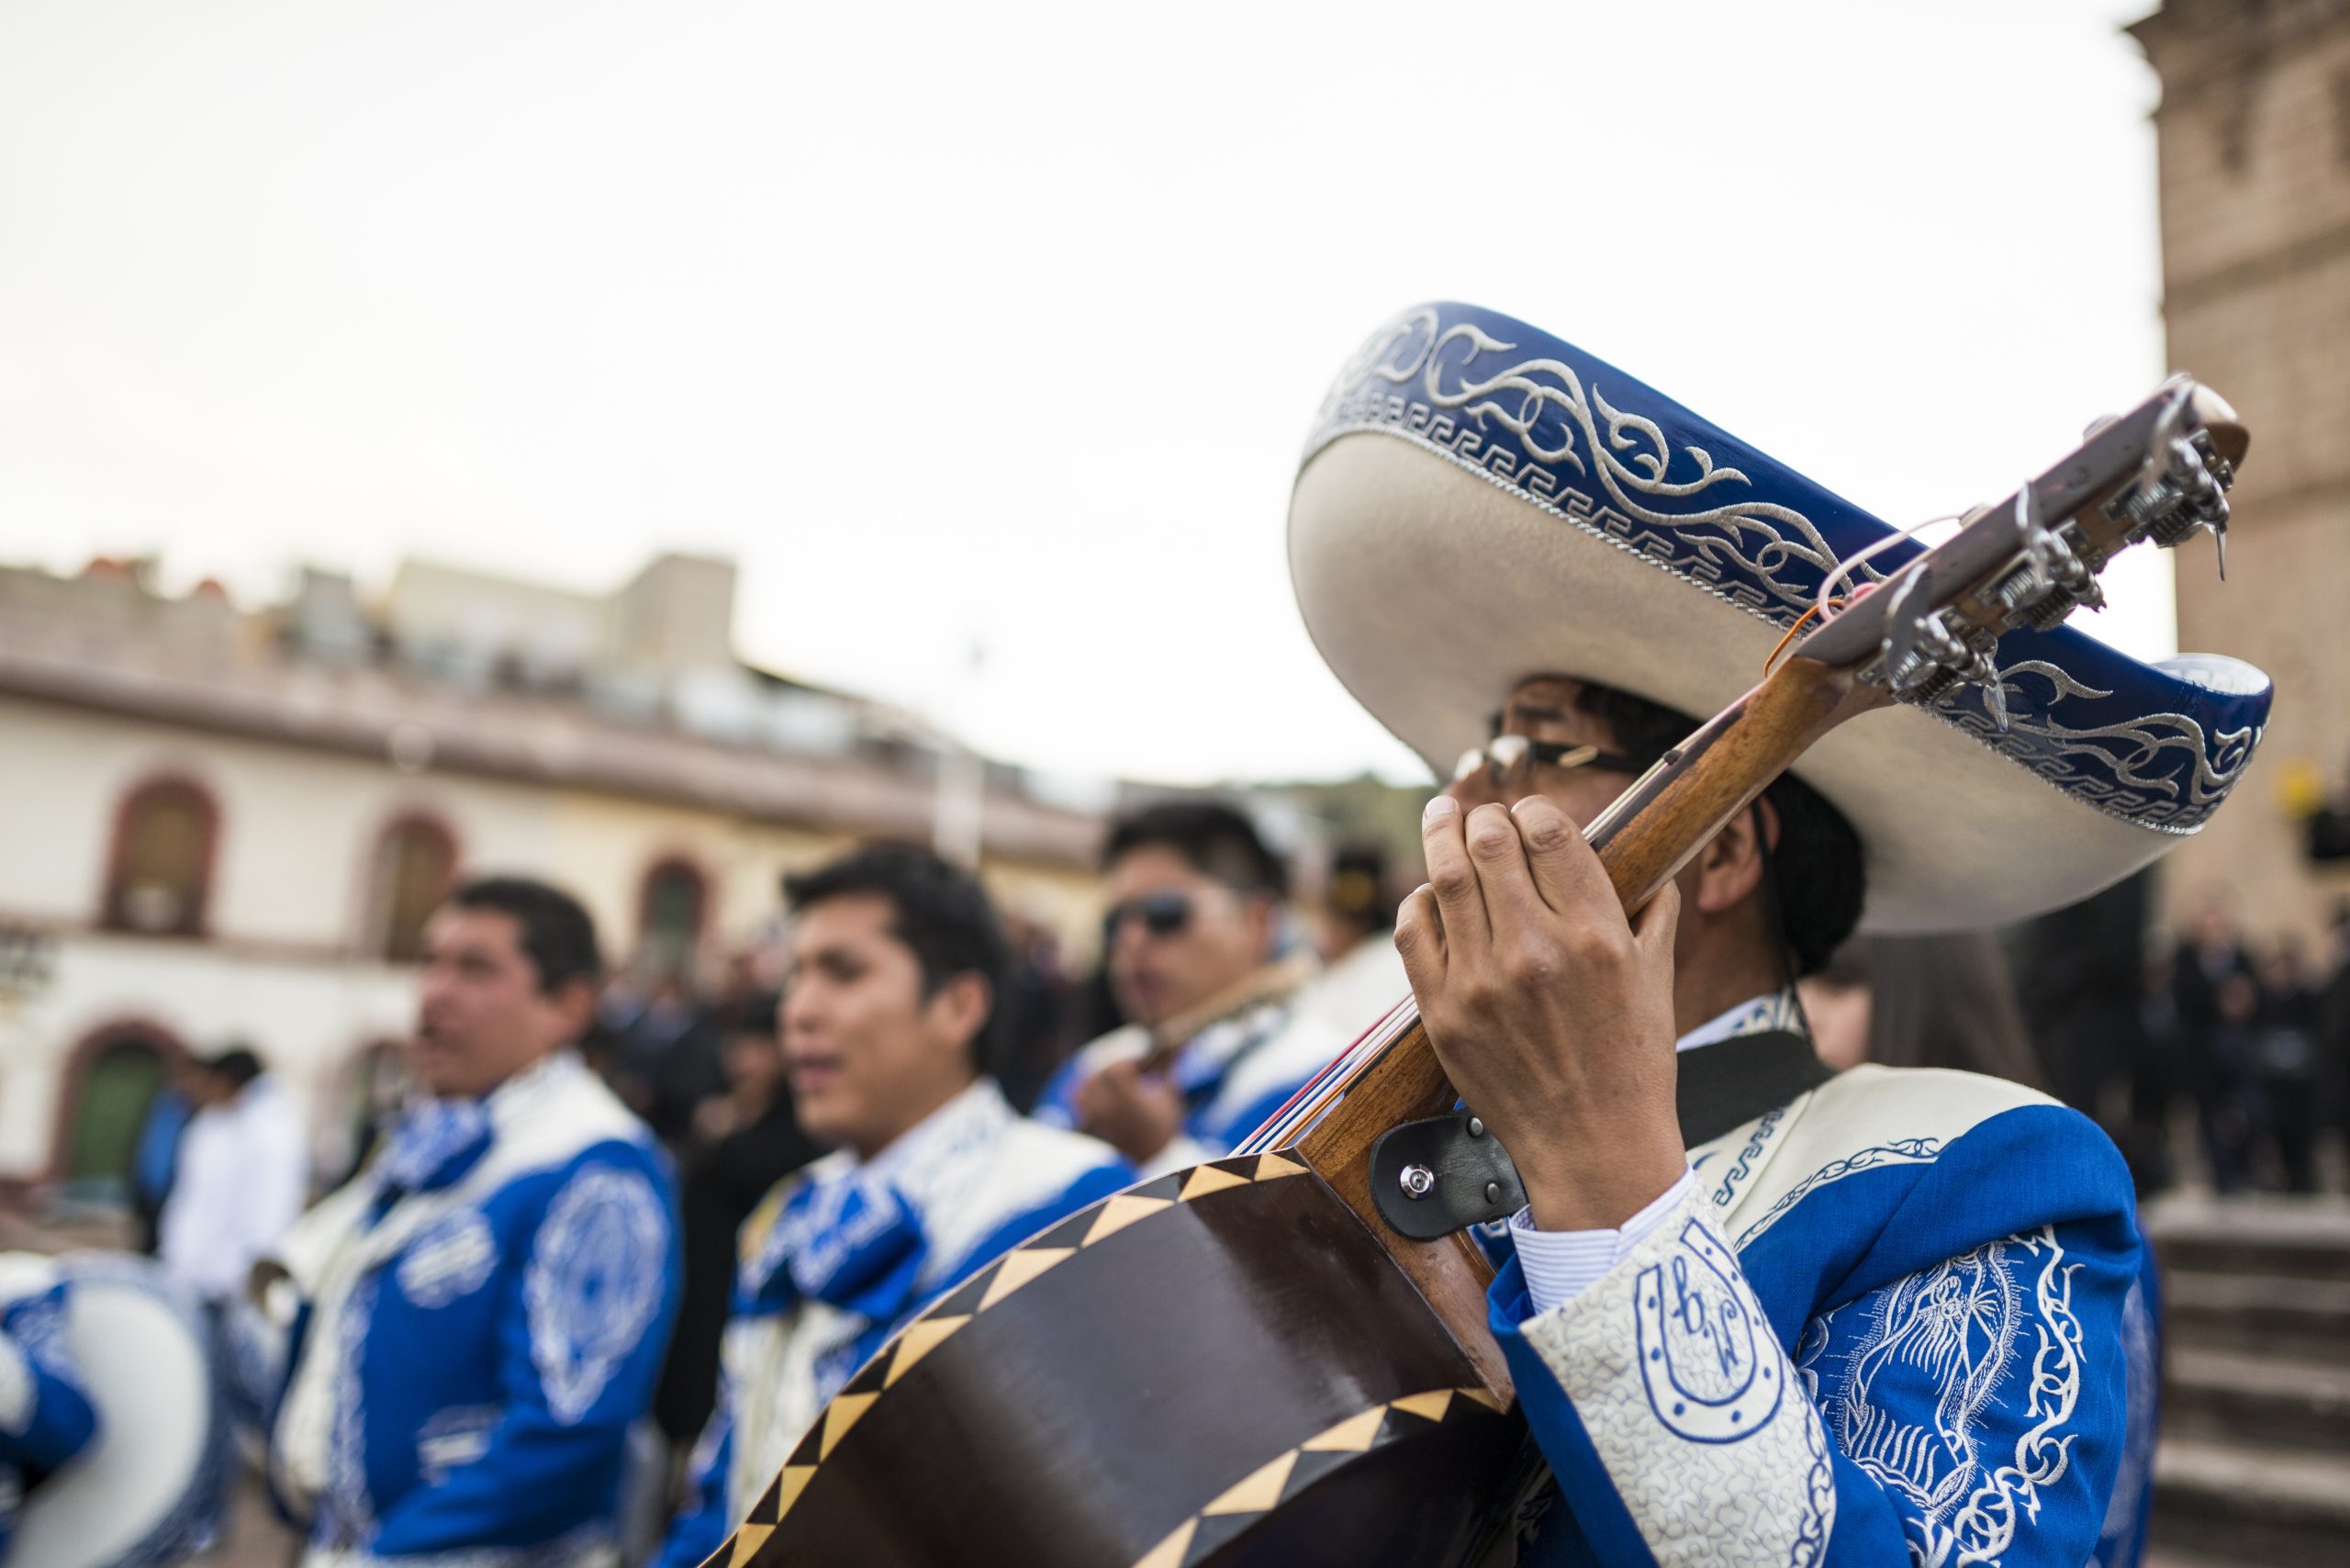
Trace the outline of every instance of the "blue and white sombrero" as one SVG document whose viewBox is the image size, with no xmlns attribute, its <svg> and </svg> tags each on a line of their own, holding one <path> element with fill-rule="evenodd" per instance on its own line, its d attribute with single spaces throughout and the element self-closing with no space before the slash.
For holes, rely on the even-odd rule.
<svg viewBox="0 0 2350 1568">
<path fill-rule="evenodd" d="M 1542 673 L 1596 680 L 1705 719 L 1747 690 L 1835 565 L 1897 531 L 1604 363 L 1517 320 L 1473 307 L 1443 303 L 1407 310 L 1381 328 L 1346 365 L 1325 400 L 1306 445 L 1288 524 L 1292 578 L 1307 629 L 1328 665 L 1369 711 L 1444 777 L 1453 757 L 1484 741 L 1487 717 L 1516 681 Z M 1980 688 L 1964 687 L 1932 705 L 1865 714 L 1830 735 L 1794 768 L 1851 819 L 1866 847 L 1869 890 L 1863 929 L 1889 933 L 1962 929 L 2021 918 L 2081 899 L 2150 862 L 2206 821 L 2240 778 L 2266 722 L 2270 683 L 2252 666 L 2209 655 L 2143 664 L 2069 628 L 2010 633 L 1998 646 L 2010 722 L 2001 734 Z M 1872 558 L 1863 579 L 1895 570 L 1919 549 L 1903 543 Z"/>
</svg>

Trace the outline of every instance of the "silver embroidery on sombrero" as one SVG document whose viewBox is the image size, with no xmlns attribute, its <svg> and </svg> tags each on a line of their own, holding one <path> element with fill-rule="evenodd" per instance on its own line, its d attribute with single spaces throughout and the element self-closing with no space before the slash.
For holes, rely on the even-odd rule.
<svg viewBox="0 0 2350 1568">
<path fill-rule="evenodd" d="M 2043 704 L 2011 700 L 2004 733 L 1979 706 L 1939 706 L 1941 715 L 1986 745 L 2024 764 L 2064 791 L 2141 825 L 2174 832 L 2191 832 L 2210 815 L 2232 790 L 2260 741 L 2265 727 L 2253 725 L 2211 734 L 2194 718 L 2175 711 L 2149 714 L 2126 722 L 2074 728 L 2054 718 L 2051 711 L 2069 698 L 2101 699 L 2113 695 L 2087 686 L 2046 660 L 2024 660 L 2002 669 L 2002 682 L 2013 686 L 2023 675 L 2043 678 L 2053 691 Z"/>
<path fill-rule="evenodd" d="M 1344 434 L 1376 431 L 1416 444 L 1524 498 L 1539 509 L 1783 630 L 1809 608 L 1836 555 L 1810 519 L 1785 505 L 1751 499 L 1722 502 L 1718 486 L 1751 484 L 1750 476 L 1693 443 L 1680 447 L 1688 477 L 1674 478 L 1675 454 L 1657 420 L 1616 408 L 1558 357 L 1527 357 L 1489 370 L 1476 362 L 1516 351 L 1471 320 L 1445 326 L 1443 311 L 1421 306 L 1393 318 L 1368 339 L 1333 381 L 1304 448 L 1308 457 Z M 1962 687 L 1927 710 L 2080 803 L 2138 827 L 2176 835 L 2196 832 L 2233 786 L 2263 734 L 2258 725 L 2211 733 L 2193 716 L 2173 711 L 2080 728 L 2059 722 L 2046 710 L 2066 698 L 2110 698 L 2044 660 L 2025 658 L 2004 669 L 2003 679 L 2044 675 L 2055 694 L 2038 707 L 2010 692 L 2005 730 L 1994 719 L 1982 689 Z M 1863 563 L 1858 578 L 1883 581 L 1877 565 Z M 1548 437 L 1539 427 L 1554 410 L 1559 433 Z"/>
<path fill-rule="evenodd" d="M 1788 507 L 1751 499 L 1719 500 L 1719 487 L 1748 484 L 1748 476 L 1735 467 L 1716 467 L 1712 454 L 1693 444 L 1680 449 L 1695 473 L 1675 479 L 1673 449 L 1653 420 L 1612 407 L 1595 384 L 1587 392 L 1574 368 L 1555 358 L 1530 357 L 1469 381 L 1469 367 L 1482 355 L 1510 353 L 1514 346 L 1465 321 L 1444 330 L 1438 311 L 1423 307 L 1397 317 L 1371 337 L 1341 372 L 1326 398 L 1309 444 L 1309 452 L 1348 430 L 1378 429 L 1411 435 L 1547 501 L 1568 505 L 1579 522 L 1785 626 L 1809 607 L 1811 593 L 1837 558 L 1810 520 Z M 1561 481 L 1557 468 L 1595 478 L 1605 498 Z M 1486 442 L 1484 432 L 1494 424 L 1511 432 L 1520 454 Z M 1561 416 L 1559 436 L 1546 442 L 1537 431 L 1552 409 Z M 1738 592 L 1742 579 L 1766 588 L 1769 596 Z M 1420 402 L 1386 389 L 1415 385 Z M 1860 576 L 1877 579 L 1882 574 L 1864 565 Z"/>
</svg>

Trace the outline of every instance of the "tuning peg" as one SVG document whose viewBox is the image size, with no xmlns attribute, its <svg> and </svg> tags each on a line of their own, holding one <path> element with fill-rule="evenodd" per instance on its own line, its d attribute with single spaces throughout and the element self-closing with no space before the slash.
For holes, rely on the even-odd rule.
<svg viewBox="0 0 2350 1568">
<path fill-rule="evenodd" d="M 1924 579 L 1923 565 L 1905 571 L 1892 587 L 1884 613 L 1885 636 L 1881 652 L 1887 684 L 1900 696 L 1906 680 L 1918 663 L 1917 644 L 1922 619 L 1908 612 L 1908 605 Z"/>
<path fill-rule="evenodd" d="M 2037 631 L 2048 631 L 2062 623 L 2080 605 L 2101 610 L 2106 601 L 2094 568 L 2082 555 L 2087 545 L 2068 521 L 2052 528 L 2042 521 L 2040 498 L 2028 480 L 2017 492 L 2014 519 L 2021 558 L 2020 566 L 1998 582 L 1993 595 L 2004 608 Z"/>
</svg>

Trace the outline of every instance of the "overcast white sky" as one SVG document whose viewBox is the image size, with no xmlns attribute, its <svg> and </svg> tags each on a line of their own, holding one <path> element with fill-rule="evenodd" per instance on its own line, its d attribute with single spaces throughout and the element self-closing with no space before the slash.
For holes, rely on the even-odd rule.
<svg viewBox="0 0 2350 1568">
<path fill-rule="evenodd" d="M 2135 402 L 2163 374 L 2150 69 L 2120 28 L 2153 0 L 1807 5 L 1606 3 L 1046 5 L 235 0 L 0 0 L 0 559 L 75 568 L 89 553 L 161 550 L 175 582 L 217 574 L 257 601 L 304 560 L 382 579 L 408 554 L 604 589 L 666 546 L 732 554 L 744 570 L 736 635 L 745 655 L 791 674 L 921 705 L 1008 761 L 1174 780 L 1417 770 L 1320 668 L 1289 598 L 1281 533 L 1299 442 L 1330 372 L 1384 315 L 1424 297 L 1488 303 L 1574 340 L 1886 517 L 1908 521 L 1988 498 L 2058 454 L 2091 416 Z M 2100 631 L 2142 656 L 2172 651 L 2167 559 L 2135 553 Z"/>
</svg>

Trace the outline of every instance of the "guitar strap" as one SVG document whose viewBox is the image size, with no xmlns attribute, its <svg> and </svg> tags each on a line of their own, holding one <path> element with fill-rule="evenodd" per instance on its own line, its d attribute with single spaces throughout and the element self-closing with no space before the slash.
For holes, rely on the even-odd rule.
<svg viewBox="0 0 2350 1568">
<path fill-rule="evenodd" d="M 1469 1109 L 1404 1124 L 1381 1136 L 1371 1148 L 1371 1195 L 1377 1210 L 1389 1226 L 1406 1237 L 1428 1240 L 1465 1227 L 1505 1219 L 1526 1202 L 1522 1183 L 1506 1150 Z M 1698 1147 L 1791 1101 L 1833 1076 L 1817 1056 L 1807 1036 L 1770 1030 L 1720 1040 L 1678 1054 L 1676 1100 L 1684 1148 Z"/>
<path fill-rule="evenodd" d="M 1808 1037 L 1787 1031 L 1768 1031 L 1720 1040 L 1679 1054 L 1676 1104 L 1684 1148 L 1694 1148 L 1795 1099 L 1832 1078 L 1833 1070 L 1818 1058 Z"/>
</svg>

